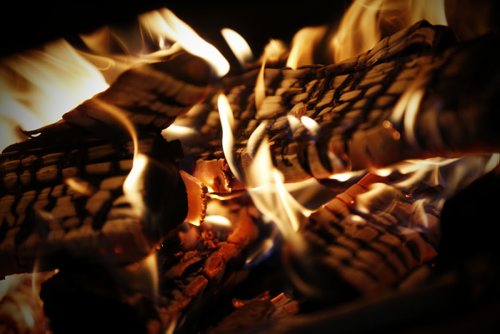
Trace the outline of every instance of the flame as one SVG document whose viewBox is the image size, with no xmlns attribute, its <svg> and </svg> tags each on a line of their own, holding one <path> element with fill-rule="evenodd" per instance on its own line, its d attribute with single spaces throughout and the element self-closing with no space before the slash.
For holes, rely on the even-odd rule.
<svg viewBox="0 0 500 334">
<path fill-rule="evenodd" d="M 315 136 L 318 134 L 320 127 L 318 123 L 313 119 L 307 116 L 302 116 L 300 119 L 301 123 L 305 126 L 312 135 Z"/>
<path fill-rule="evenodd" d="M 286 239 L 294 244 L 300 244 L 300 239 L 296 232 L 300 225 L 300 220 L 310 212 L 300 205 L 287 190 L 284 183 L 284 178 L 280 171 L 275 168 L 272 162 L 267 138 L 264 138 L 254 158 L 246 171 L 247 189 L 255 205 L 268 221 L 272 221 L 280 230 L 282 234 Z"/>
<path fill-rule="evenodd" d="M 358 0 L 353 2 L 343 17 L 337 31 L 330 42 L 330 46 L 333 51 L 333 57 L 336 62 L 355 56 L 370 49 L 382 38 L 408 26 L 420 20 L 426 19 L 433 24 L 438 24 L 447 25 L 445 14 L 444 0 L 423 0 L 419 1 L 405 0 Z M 384 36 L 382 29 L 386 30 Z"/>
<path fill-rule="evenodd" d="M 85 181 L 75 177 L 69 177 L 64 180 L 66 184 L 69 188 L 70 189 L 76 192 L 76 193 L 88 196 L 92 195 L 94 192 L 94 190 L 91 184 Z"/>
<path fill-rule="evenodd" d="M 223 216 L 219 215 L 207 215 L 204 220 L 204 222 L 210 224 L 210 225 L 214 225 L 226 227 L 232 227 L 232 225 L 229 219 Z"/>
<path fill-rule="evenodd" d="M 79 55 L 76 50 L 63 40 L 59 40 L 49 44 L 38 50 L 32 50 L 3 59 L 0 63 L 0 119 L 2 126 L 6 131 L 2 131 L 2 139 L 0 143 L 2 149 L 6 146 L 17 141 L 17 137 L 14 128 L 18 126 L 29 131 L 59 120 L 62 114 L 72 109 L 85 100 L 108 87 L 100 72 Z"/>
<path fill-rule="evenodd" d="M 264 60 L 271 62 L 277 62 L 286 54 L 287 50 L 287 48 L 284 42 L 280 40 L 275 39 L 271 39 L 265 47 L 262 55 L 260 61 L 264 63 Z"/>
<path fill-rule="evenodd" d="M 235 162 L 236 162 L 233 151 L 234 141 L 233 126 L 234 128 L 234 118 L 233 114 L 232 109 L 227 98 L 224 94 L 220 94 L 218 98 L 218 109 L 220 117 L 221 125 L 223 133 L 222 136 L 222 143 L 224 155 L 232 173 L 235 175 L 238 180 L 241 180 L 241 176 Z"/>
<path fill-rule="evenodd" d="M 264 57 L 262 61 L 262 64 L 256 81 L 255 90 L 254 88 L 255 101 L 256 109 L 259 110 L 265 98 L 266 89 L 265 84 L 265 80 L 264 76 L 266 63 L 267 59 Z"/>
<path fill-rule="evenodd" d="M 314 64 L 314 53 L 316 46 L 320 43 L 327 31 L 326 27 L 322 26 L 320 27 L 307 27 L 302 29 L 297 32 L 293 38 L 291 50 L 287 59 L 286 66 L 295 69 L 301 66 L 306 65 Z"/>
<path fill-rule="evenodd" d="M 229 73 L 230 66 L 228 62 L 220 52 L 215 47 L 204 40 L 188 25 L 177 17 L 169 10 L 165 8 L 160 10 L 141 15 L 140 20 L 143 25 L 147 26 L 150 31 L 160 37 L 176 42 L 186 51 L 207 61 L 212 67 L 219 78 Z"/>
<path fill-rule="evenodd" d="M 254 57 L 251 48 L 247 42 L 240 34 L 233 30 L 228 28 L 221 29 L 221 33 L 242 67 L 246 64 L 250 63 Z"/>
<path fill-rule="evenodd" d="M 186 126 L 184 126 L 173 123 L 167 128 L 162 131 L 162 136 L 168 141 L 188 139 L 192 138 L 193 136 L 197 136 L 199 133 L 194 128 Z"/>
<path fill-rule="evenodd" d="M 292 133 L 296 133 L 297 129 L 300 127 L 301 123 L 301 121 L 294 115 L 290 114 L 286 116 Z"/>
</svg>

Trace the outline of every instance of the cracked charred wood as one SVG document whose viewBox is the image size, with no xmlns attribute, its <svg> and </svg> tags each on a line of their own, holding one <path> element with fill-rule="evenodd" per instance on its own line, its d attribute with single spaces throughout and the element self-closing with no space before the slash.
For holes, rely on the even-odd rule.
<svg viewBox="0 0 500 334">
<path fill-rule="evenodd" d="M 76 145 L 71 141 L 60 140 L 58 144 L 48 147 L 37 144 L 38 138 L 30 139 L 27 147 L 22 143 L 11 147 L 0 156 L 0 173 L 2 181 L 0 196 L 0 254 L 1 262 L 0 275 L 32 271 L 35 263 L 39 263 L 38 270 L 53 269 L 61 261 L 73 255 L 80 257 L 89 256 L 98 256 L 117 264 L 133 262 L 149 254 L 168 232 L 183 221 L 187 211 L 187 197 L 185 187 L 175 165 L 176 145 L 165 141 L 158 135 L 140 138 L 138 150 L 144 158 L 142 166 L 137 167 L 134 175 L 132 195 L 124 193 L 123 185 L 134 164 L 132 143 L 127 141 L 110 142 L 102 140 Z M 142 204 L 144 211 L 139 211 Z"/>
<path fill-rule="evenodd" d="M 498 81 L 500 68 L 494 60 L 498 58 L 498 36 L 488 36 L 466 44 L 457 44 L 448 28 L 421 22 L 380 41 L 373 49 L 357 57 L 327 66 L 306 66 L 295 70 L 267 68 L 264 73 L 267 95 L 258 109 L 255 105 L 254 89 L 258 70 L 224 81 L 225 90 L 234 113 L 235 121 L 235 157 L 241 170 L 249 163 L 253 147 L 248 152 L 247 145 L 251 135 L 258 126 L 266 122 L 265 134 L 269 137 L 274 164 L 284 173 L 287 181 L 295 181 L 310 177 L 326 178 L 334 173 L 392 164 L 405 159 L 443 155 L 452 156 L 469 152 L 489 152 L 499 149 L 498 122 L 494 112 L 497 102 L 497 86 L 489 83 Z M 198 157 L 194 174 L 208 185 L 213 184 L 222 191 L 230 189 L 231 177 L 223 156 L 221 141 L 221 128 L 214 95 L 213 100 L 198 107 L 190 117 L 189 113 L 177 120 L 179 124 L 198 128 L 202 141 L 188 153 Z M 304 127 L 299 120 L 302 116 L 310 117 L 318 123 L 318 129 Z M 297 117 L 297 130 L 289 122 L 289 115 Z M 207 165 L 211 166 L 211 172 L 207 172 Z M 490 66 L 481 66 L 484 61 Z"/>
<path fill-rule="evenodd" d="M 305 245 L 296 252 L 291 246 L 286 253 L 296 275 L 292 276 L 299 290 L 317 298 L 333 303 L 347 301 L 359 296 L 372 296 L 396 287 L 416 268 L 432 260 L 437 254 L 438 231 L 439 211 L 431 201 L 420 207 L 415 203 L 420 198 L 429 198 L 428 192 L 439 191 L 432 188 L 415 193 L 405 194 L 389 184 L 387 179 L 369 174 L 312 215 L 307 223 L 299 231 Z M 377 191 L 373 186 L 379 186 Z"/>
</svg>

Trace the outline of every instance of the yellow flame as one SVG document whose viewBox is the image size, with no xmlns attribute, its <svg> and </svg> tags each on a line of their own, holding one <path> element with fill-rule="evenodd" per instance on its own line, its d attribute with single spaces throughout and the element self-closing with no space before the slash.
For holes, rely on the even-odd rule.
<svg viewBox="0 0 500 334">
<path fill-rule="evenodd" d="M 234 142 L 234 136 L 233 132 L 234 120 L 232 109 L 227 98 L 224 94 L 220 94 L 218 98 L 218 109 L 220 117 L 221 125 L 223 133 L 222 136 L 222 141 L 223 151 L 227 162 L 230 168 L 232 173 L 236 176 L 238 180 L 241 180 L 240 172 L 236 166 L 236 162 L 233 150 Z"/>
<path fill-rule="evenodd" d="M 229 72 L 230 66 L 228 62 L 220 52 L 215 47 L 204 40 L 188 25 L 177 17 L 169 10 L 165 8 L 154 12 L 147 13 L 140 17 L 140 21 L 145 25 L 155 34 L 160 37 L 176 42 L 186 51 L 207 61 L 212 67 L 217 75 L 221 77 L 225 75 Z"/>
<path fill-rule="evenodd" d="M 208 215 L 204 218 L 204 222 L 213 225 L 215 225 L 227 227 L 231 227 L 232 225 L 229 219 L 223 216 L 219 215 Z"/>
<path fill-rule="evenodd" d="M 356 0 L 352 4 L 342 18 L 338 30 L 331 40 L 330 45 L 333 51 L 334 62 L 337 62 L 355 56 L 372 48 L 382 37 L 382 26 L 384 26 L 389 35 L 412 24 L 420 20 L 426 19 L 433 24 L 447 25 L 445 14 L 444 0 L 423 0 L 419 1 L 407 0 Z"/>
<path fill-rule="evenodd" d="M 257 78 L 255 87 L 254 91 L 255 97 L 255 101 L 256 109 L 259 110 L 266 96 L 265 78 L 264 77 L 266 63 L 266 59 L 264 58 Z"/>
<path fill-rule="evenodd" d="M 280 40 L 275 39 L 271 39 L 265 47 L 262 55 L 260 61 L 264 63 L 264 60 L 271 62 L 275 62 L 279 61 L 282 57 L 284 57 L 287 51 L 287 48 L 284 42 Z"/>
<path fill-rule="evenodd" d="M 258 145 L 260 141 L 264 136 L 265 135 L 265 131 L 269 123 L 265 120 L 260 123 L 258 127 L 253 131 L 248 140 L 247 147 L 247 151 L 252 158 L 254 153 L 255 152 L 257 151 Z"/>
<path fill-rule="evenodd" d="M 253 60 L 253 54 L 251 48 L 247 42 L 240 34 L 233 30 L 228 28 L 221 29 L 221 33 L 224 38 L 241 65 L 242 66 L 249 63 Z"/>
<path fill-rule="evenodd" d="M 319 27 L 306 27 L 298 31 L 293 38 L 291 50 L 288 57 L 286 65 L 288 67 L 295 69 L 301 66 L 306 65 L 314 64 L 314 52 L 316 47 L 320 42 L 324 36 L 327 30 L 323 25 Z"/>
<path fill-rule="evenodd" d="M 164 138 L 169 141 L 177 140 L 188 139 L 199 134 L 196 130 L 191 127 L 184 126 L 180 125 L 178 125 L 174 123 L 175 124 L 171 124 L 168 128 L 164 129 L 161 133 Z"/>
<path fill-rule="evenodd" d="M 420 87 L 424 82 L 418 79 L 401 97 L 394 108 L 390 118 L 391 124 L 392 127 L 392 123 L 398 125 L 402 124 L 404 128 L 404 136 L 409 143 L 417 149 L 418 145 L 415 133 L 415 124 L 422 99 L 424 95 L 424 89 Z"/>
<path fill-rule="evenodd" d="M 97 93 L 107 88 L 108 86 L 99 71 L 79 55 L 73 47 L 63 40 L 59 40 L 46 45 L 38 50 L 32 50 L 0 60 L 0 123 L 6 132 L 2 131 L 0 149 L 17 141 L 15 127 L 18 126 L 26 130 L 32 130 L 54 122 L 60 119 L 63 114 Z"/>
<path fill-rule="evenodd" d="M 309 212 L 297 202 L 287 190 L 284 183 L 284 178 L 280 171 L 275 168 L 272 162 L 267 138 L 264 138 L 254 158 L 245 172 L 249 195 L 250 195 L 255 205 L 268 221 L 272 221 L 280 230 L 283 236 L 289 241 L 293 243 L 300 243 L 299 237 L 296 233 L 300 225 L 300 220 Z"/>
</svg>

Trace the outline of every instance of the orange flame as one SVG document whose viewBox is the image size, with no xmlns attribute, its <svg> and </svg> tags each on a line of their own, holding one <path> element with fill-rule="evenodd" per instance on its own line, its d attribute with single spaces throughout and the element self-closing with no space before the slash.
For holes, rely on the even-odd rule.
<svg viewBox="0 0 500 334">
<path fill-rule="evenodd" d="M 292 47 L 287 60 L 286 66 L 295 69 L 301 66 L 305 65 L 309 65 L 314 63 L 314 50 L 326 33 L 326 27 L 323 26 L 319 27 L 307 27 L 302 29 L 297 32 L 293 38 Z"/>
</svg>

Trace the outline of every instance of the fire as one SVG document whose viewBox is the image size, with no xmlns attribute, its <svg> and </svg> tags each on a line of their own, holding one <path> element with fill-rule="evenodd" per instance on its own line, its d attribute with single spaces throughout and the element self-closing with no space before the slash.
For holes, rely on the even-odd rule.
<svg viewBox="0 0 500 334">
<path fill-rule="evenodd" d="M 386 30 L 386 35 L 389 35 L 418 21 L 424 19 L 433 24 L 447 25 L 445 14 L 444 0 L 424 0 L 420 1 L 402 0 L 355 0 L 344 15 L 337 31 L 330 42 L 330 46 L 333 51 L 333 58 L 336 63 L 347 58 L 353 57 L 371 48 L 383 37 L 382 30 Z"/>
<path fill-rule="evenodd" d="M 274 222 L 281 232 L 285 239 L 293 243 L 300 243 L 299 237 L 296 232 L 300 225 L 300 220 L 308 214 L 308 211 L 298 203 L 288 191 L 285 186 L 283 175 L 273 165 L 269 149 L 269 143 L 265 137 L 246 172 L 247 190 L 255 205 L 268 221 Z"/>
<path fill-rule="evenodd" d="M 255 101 L 256 109 L 259 110 L 265 98 L 266 91 L 264 73 L 267 59 L 264 57 L 262 61 L 262 64 L 257 78 L 255 87 L 254 91 L 255 97 Z"/>
<path fill-rule="evenodd" d="M 307 116 L 302 116 L 300 119 L 301 122 L 308 130 L 313 136 L 316 136 L 319 131 L 319 124 L 313 119 Z"/>
<path fill-rule="evenodd" d="M 207 61 L 213 68 L 217 76 L 221 77 L 225 75 L 229 72 L 230 66 L 228 62 L 220 52 L 215 47 L 204 40 L 188 25 L 177 17 L 169 10 L 165 8 L 160 10 L 145 14 L 140 19 L 142 24 L 148 27 L 152 33 L 156 34 L 157 37 L 161 37 L 172 41 L 179 44 L 186 51 Z"/>
<path fill-rule="evenodd" d="M 233 30 L 228 28 L 221 29 L 221 33 L 235 55 L 239 62 L 242 67 L 251 62 L 254 58 L 251 48 L 247 42 L 240 34 Z"/>
<path fill-rule="evenodd" d="M 207 215 L 204 220 L 205 223 L 212 225 L 214 225 L 226 227 L 231 227 L 232 225 L 229 219 L 221 215 Z"/>
<path fill-rule="evenodd" d="M 223 134 L 222 137 L 222 144 L 225 157 L 228 164 L 230 168 L 232 173 L 236 176 L 238 180 L 241 180 L 241 176 L 238 168 L 237 168 L 233 150 L 234 142 L 234 133 L 233 135 L 234 119 L 232 109 L 227 98 L 224 94 L 220 94 L 218 98 L 218 107 Z"/>
<path fill-rule="evenodd" d="M 264 49 L 263 55 L 260 60 L 261 66 L 256 82 L 254 92 L 256 109 L 258 110 L 261 106 L 266 96 L 265 76 L 265 68 L 268 61 L 275 62 L 279 60 L 282 55 L 286 52 L 286 48 L 283 43 L 277 40 L 271 40 Z"/>
<path fill-rule="evenodd" d="M 59 40 L 49 44 L 38 50 L 32 50 L 0 60 L 0 123 L 2 127 L 1 149 L 17 141 L 15 126 L 27 130 L 32 130 L 57 121 L 63 114 L 97 93 L 102 91 L 108 87 L 103 77 L 99 71 L 78 54 L 76 50 L 63 40 Z"/>
<path fill-rule="evenodd" d="M 314 53 L 315 49 L 319 44 L 323 38 L 327 31 L 326 27 L 322 26 L 320 27 L 308 27 L 304 28 L 297 32 L 293 38 L 291 50 L 288 57 L 286 65 L 288 67 L 295 69 L 301 66 L 306 65 L 314 64 Z"/>
</svg>

